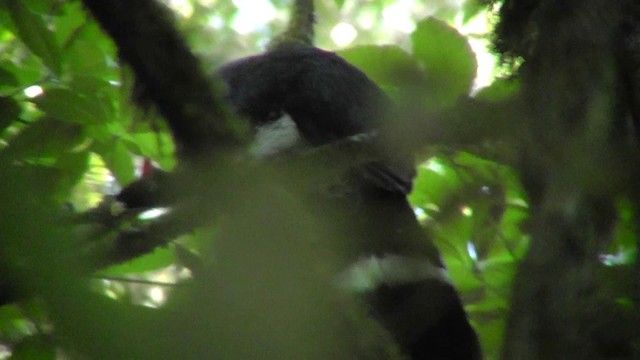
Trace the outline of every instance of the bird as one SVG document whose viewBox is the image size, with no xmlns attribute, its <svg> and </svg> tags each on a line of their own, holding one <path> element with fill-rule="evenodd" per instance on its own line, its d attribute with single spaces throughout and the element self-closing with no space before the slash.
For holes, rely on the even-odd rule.
<svg viewBox="0 0 640 360">
<path fill-rule="evenodd" d="M 368 305 L 370 314 L 388 330 L 404 354 L 414 360 L 441 359 L 481 359 L 481 351 L 477 336 L 470 324 L 459 296 L 447 274 L 445 266 L 436 247 L 416 218 L 407 196 L 411 191 L 415 171 L 412 155 L 385 148 L 377 159 L 356 164 L 345 173 L 336 195 L 320 192 L 311 196 L 315 208 L 345 232 L 354 250 L 351 263 L 336 277 L 336 285 L 363 298 Z M 346 140 L 375 139 L 393 117 L 394 104 L 381 89 L 363 72 L 333 52 L 305 44 L 275 47 L 261 54 L 235 60 L 220 67 L 215 74 L 224 84 L 226 98 L 237 115 L 248 120 L 253 130 L 253 138 L 248 150 L 252 157 L 263 158 L 283 156 Z"/>
<path fill-rule="evenodd" d="M 378 158 L 355 164 L 345 171 L 341 181 L 309 195 L 307 200 L 318 215 L 332 223 L 343 232 L 341 239 L 348 239 L 348 264 L 336 277 L 336 287 L 362 298 L 370 315 L 387 330 L 402 352 L 411 360 L 477 360 L 482 358 L 478 337 L 469 322 L 459 295 L 453 285 L 437 248 L 417 219 L 407 197 L 412 190 L 415 168 L 411 154 L 385 146 L 377 152 Z M 277 46 L 261 54 L 235 60 L 220 66 L 212 76 L 223 83 L 225 98 L 236 115 L 247 120 L 252 130 L 252 138 L 247 150 L 249 156 L 260 160 L 285 157 L 342 141 L 372 141 L 387 128 L 395 115 L 393 102 L 366 74 L 333 52 L 320 49 L 308 44 L 290 46 Z M 155 169 L 122 190 L 115 198 L 130 208 L 168 206 L 177 201 L 171 190 L 171 173 Z"/>
<path fill-rule="evenodd" d="M 418 221 L 406 196 L 412 191 L 415 168 L 412 155 L 387 147 L 378 152 L 378 158 L 355 164 L 345 171 L 341 181 L 328 187 L 329 191 L 321 190 L 311 194 L 306 199 L 317 214 L 332 223 L 343 232 L 341 239 L 348 239 L 348 264 L 336 276 L 337 287 L 362 299 L 369 314 L 387 330 L 402 352 L 411 360 L 478 360 L 482 358 L 478 337 L 469 322 L 459 295 L 447 273 L 445 265 L 432 240 Z M 252 130 L 252 138 L 247 150 L 248 155 L 259 160 L 284 157 L 347 140 L 356 142 L 374 140 L 394 117 L 394 104 L 384 92 L 363 72 L 333 52 L 307 45 L 277 47 L 260 54 L 235 60 L 221 66 L 212 76 L 223 83 L 225 98 L 236 115 L 247 120 Z M 156 169 L 123 189 L 115 198 L 129 207 L 169 206 L 178 199 L 172 195 L 171 173 Z"/>
</svg>

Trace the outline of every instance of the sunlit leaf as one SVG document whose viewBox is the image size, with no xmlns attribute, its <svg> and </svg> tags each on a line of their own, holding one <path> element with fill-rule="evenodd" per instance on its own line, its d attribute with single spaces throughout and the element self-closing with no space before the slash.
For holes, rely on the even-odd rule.
<svg viewBox="0 0 640 360">
<path fill-rule="evenodd" d="M 522 256 L 526 250 L 527 242 L 522 225 L 528 216 L 528 212 L 522 207 L 507 204 L 507 207 L 503 215 L 501 224 L 500 225 L 501 237 L 504 242 L 506 247 L 517 257 Z"/>
<path fill-rule="evenodd" d="M 415 57 L 424 68 L 430 84 L 437 90 L 437 105 L 444 106 L 453 104 L 457 98 L 468 94 L 476 74 L 477 62 L 474 54 L 465 37 L 456 30 L 445 23 L 434 18 L 428 18 L 419 22 L 415 31 L 411 34 L 412 50 Z"/>
<path fill-rule="evenodd" d="M 0 333 L 9 340 L 15 341 L 33 333 L 33 329 L 31 327 L 28 319 L 26 319 L 22 309 L 14 305 L 5 305 L 0 307 Z"/>
<path fill-rule="evenodd" d="M 125 263 L 113 266 L 101 272 L 102 275 L 111 276 L 120 276 L 130 274 L 138 274 L 162 269 L 176 262 L 175 254 L 170 248 L 159 248 L 151 253 L 139 257 Z"/>
<path fill-rule="evenodd" d="M 65 1 L 57 6 L 58 12 L 57 16 L 51 19 L 55 28 L 55 35 L 58 42 L 66 47 L 72 44 L 75 39 L 87 39 L 84 37 L 86 30 L 88 13 L 82 8 L 82 2 L 72 1 Z M 96 43 L 106 38 L 103 36 L 92 36 L 91 36 Z"/>
<path fill-rule="evenodd" d="M 364 45 L 338 51 L 338 54 L 357 67 L 362 70 L 388 93 L 392 96 L 396 95 L 401 96 L 405 96 L 408 91 L 424 91 L 428 85 L 426 77 L 418 62 L 414 58 L 399 47 L 390 45 L 382 46 Z"/>
<path fill-rule="evenodd" d="M 461 10 L 463 17 L 463 22 L 466 23 L 471 19 L 487 9 L 488 5 L 488 1 L 476 0 L 467 0 L 462 7 Z"/>
<path fill-rule="evenodd" d="M 493 318 L 489 320 L 479 321 L 475 321 L 474 324 L 482 345 L 483 352 L 486 359 L 498 359 L 503 345 L 504 330 L 505 326 L 505 320 L 498 318 Z M 480 316 L 482 320 L 485 318 Z"/>
<path fill-rule="evenodd" d="M 517 261 L 511 256 L 505 252 L 500 256 L 493 256 L 482 263 L 482 274 L 488 285 L 495 288 L 502 289 L 507 289 L 509 288 L 517 269 Z M 504 292 L 503 296 L 507 297 L 509 292 Z M 505 304 L 501 302 L 500 306 L 505 306 Z"/>
<path fill-rule="evenodd" d="M 36 84 L 47 71 L 46 67 L 42 65 L 42 63 L 36 56 L 29 56 L 21 61 L 19 64 L 14 63 L 10 61 L 2 62 L 2 68 L 11 73 L 16 80 L 18 87 L 25 87 Z"/>
<path fill-rule="evenodd" d="M 71 150 L 85 140 L 85 134 L 81 126 L 60 121 L 50 118 L 45 118 L 34 123 L 28 126 L 16 136 L 10 140 L 8 147 L 3 150 L 2 155 L 17 159 L 56 158 L 60 156 L 64 153 Z"/>
<path fill-rule="evenodd" d="M 88 168 L 89 152 L 85 151 L 77 151 L 75 152 L 69 152 L 64 154 L 55 163 L 55 168 L 61 171 L 59 186 L 58 196 L 61 203 L 68 199 L 73 188 L 82 178 Z"/>
<path fill-rule="evenodd" d="M 476 98 L 486 100 L 494 101 L 498 101 L 507 99 L 516 95 L 520 89 L 520 84 L 517 80 L 513 79 L 498 79 L 489 86 L 480 90 L 475 96 Z"/>
<path fill-rule="evenodd" d="M 458 191 L 461 183 L 455 171 L 448 166 L 447 162 L 440 158 L 433 158 L 418 168 L 418 173 L 414 183 L 414 189 L 409 198 L 412 204 L 419 207 L 428 207 L 432 204 L 437 206 L 441 206 L 445 198 Z"/>
<path fill-rule="evenodd" d="M 106 165 L 116 178 L 120 184 L 128 184 L 135 179 L 133 156 L 128 150 L 122 141 L 113 141 L 113 143 L 106 144 L 104 143 L 95 144 L 92 149 L 101 156 Z"/>
<path fill-rule="evenodd" d="M 32 12 L 25 6 L 21 0 L 4 0 L 10 12 L 11 18 L 17 29 L 17 34 L 28 48 L 36 55 L 41 58 L 44 64 L 53 72 L 59 74 L 61 67 L 60 50 L 58 45 L 55 40 L 53 33 L 49 30 L 44 22 L 42 17 Z"/>
<path fill-rule="evenodd" d="M 135 145 L 139 151 L 139 155 L 151 158 L 153 160 L 159 163 L 163 169 L 171 169 L 175 165 L 174 146 L 172 139 L 166 132 L 145 132 L 136 134 L 131 137 L 135 140 Z"/>
<path fill-rule="evenodd" d="M 113 71 L 114 70 L 107 66 L 107 56 L 99 46 L 98 48 L 97 43 L 79 40 L 74 42 L 72 46 L 64 51 L 63 56 L 68 67 L 69 72 L 80 75 L 103 76 Z"/>
<path fill-rule="evenodd" d="M 463 216 L 456 216 L 454 217 L 449 217 L 444 221 L 440 221 L 437 225 L 432 228 L 432 233 L 436 244 L 445 258 L 452 257 L 465 264 L 472 264 L 474 261 L 470 256 L 467 250 L 467 244 L 472 239 L 473 229 L 473 222 L 471 218 Z"/>
<path fill-rule="evenodd" d="M 92 123 L 104 123 L 108 118 L 105 108 L 105 104 L 95 97 L 84 93 L 80 93 L 67 89 L 47 89 L 43 95 L 33 99 L 32 100 L 40 109 L 49 115 L 63 121 L 85 124 Z"/>
<path fill-rule="evenodd" d="M 482 288 L 484 285 L 474 273 L 472 268 L 467 262 L 455 261 L 447 261 L 447 269 L 449 274 L 456 285 L 456 289 L 464 295 L 469 294 Z"/>
</svg>

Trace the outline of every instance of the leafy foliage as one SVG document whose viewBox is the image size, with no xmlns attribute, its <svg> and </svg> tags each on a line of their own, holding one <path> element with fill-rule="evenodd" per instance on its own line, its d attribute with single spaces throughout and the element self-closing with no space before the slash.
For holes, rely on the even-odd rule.
<svg viewBox="0 0 640 360">
<path fill-rule="evenodd" d="M 134 107 L 130 99 L 132 76 L 119 62 L 113 45 L 76 0 L 0 0 L 0 210 L 5 215 L 0 223 L 3 236 L 1 272 L 16 273 L 27 282 L 19 292 L 44 294 L 46 300 L 57 305 L 47 308 L 38 302 L 0 307 L 0 343 L 12 351 L 13 358 L 51 358 L 68 344 L 49 329 L 52 322 L 64 327 L 97 319 L 95 328 L 77 339 L 104 331 L 106 338 L 94 347 L 106 354 L 114 337 L 123 335 L 125 328 L 145 329 L 146 313 L 131 309 L 131 321 L 118 317 L 109 320 L 109 305 L 92 308 L 82 302 L 102 304 L 78 285 L 86 282 L 78 275 L 86 264 L 69 258 L 80 249 L 93 246 L 92 238 L 102 236 L 101 229 L 71 226 L 69 208 L 85 209 L 96 194 L 113 193 L 118 185 L 133 182 L 140 158 L 150 159 L 167 171 L 175 166 L 174 146 L 167 131 L 152 110 L 144 112 Z M 503 341 L 512 283 L 519 264 L 528 249 L 530 201 L 504 142 L 472 144 L 427 144 L 420 149 L 421 164 L 410 199 L 427 231 L 433 236 L 447 263 L 449 273 L 462 296 L 488 359 L 497 358 Z M 410 34 L 387 34 L 381 24 L 375 22 L 366 33 L 362 27 L 354 45 L 337 53 L 363 70 L 397 101 L 420 99 L 420 121 L 429 114 L 446 113 L 471 92 L 478 64 L 467 37 L 450 25 L 458 13 L 465 21 L 488 12 L 485 1 L 468 0 L 459 8 L 450 8 L 445 1 L 434 1 L 437 17 L 423 17 Z M 179 25 L 194 49 L 203 56 L 208 67 L 258 50 L 281 24 L 279 17 L 255 32 L 241 36 L 231 28 L 239 12 L 229 1 L 188 2 L 193 14 L 177 18 Z M 92 281 L 99 293 L 108 294 L 123 302 L 140 303 L 149 299 L 153 284 L 126 287 L 112 277 L 165 277 L 178 282 L 195 265 L 184 266 L 172 247 L 164 247 L 95 275 L 97 279 L 108 275 L 112 280 Z M 611 269 L 605 282 L 612 297 L 628 307 L 630 286 L 618 286 L 620 279 L 628 279 L 636 244 L 636 207 L 623 199 L 616 204 L 620 217 L 616 220 L 614 238 L 605 251 Z M 339 20 L 337 11 L 343 8 L 345 18 L 357 23 L 359 13 L 377 15 L 395 3 L 391 1 L 326 0 L 319 3 L 319 44 L 329 45 L 330 26 Z M 476 94 L 476 99 L 494 103 L 513 99 L 521 93 L 518 80 L 501 79 Z M 178 239 L 180 245 L 196 253 L 217 253 L 210 235 L 195 234 Z M 236 256 L 268 254 L 279 259 L 282 254 L 264 244 L 249 248 L 222 249 Z M 321 250 L 315 254 L 305 247 L 292 250 L 310 263 L 326 255 Z M 240 287 L 232 294 L 236 301 L 249 302 L 256 291 Z M 176 301 L 205 309 L 207 302 L 189 299 L 177 290 Z M 255 210 L 247 214 L 256 224 L 267 227 L 270 221 Z M 265 324 L 282 326 L 276 316 L 288 316 L 285 308 L 265 318 Z M 153 348 L 155 333 L 148 333 L 137 339 Z M 302 226 L 281 221 L 291 227 L 291 240 L 303 232 Z M 285 289 L 283 282 L 267 273 L 260 278 Z M 285 203 L 294 215 L 296 209 L 282 193 L 272 201 Z M 315 304 L 319 310 L 313 315 L 322 321 L 329 304 Z M 255 197 L 238 201 L 254 201 L 257 209 L 266 209 L 265 199 Z M 314 333 L 311 325 L 295 323 L 303 334 Z M 64 314 L 65 297 L 78 306 Z M 378 39 L 397 40 L 394 45 L 378 45 Z M 293 293 L 294 299 L 305 301 L 305 291 Z M 264 269 L 250 269 L 240 275 L 248 277 Z M 278 12 L 284 11 L 285 3 L 272 1 Z M 222 269 L 233 265 L 229 259 L 220 261 Z M 304 354 L 308 349 L 294 348 L 290 354 Z M 308 274 L 293 274 L 299 284 Z M 291 263 L 281 259 L 265 267 Z M 240 307 L 232 307 L 234 316 L 242 316 Z M 414 14 L 427 15 L 421 7 Z M 209 334 L 181 334 L 185 336 L 204 336 Z M 232 339 L 238 348 L 245 344 Z M 129 223 L 139 225 L 137 217 Z M 233 303 L 233 299 L 216 299 Z"/>
</svg>

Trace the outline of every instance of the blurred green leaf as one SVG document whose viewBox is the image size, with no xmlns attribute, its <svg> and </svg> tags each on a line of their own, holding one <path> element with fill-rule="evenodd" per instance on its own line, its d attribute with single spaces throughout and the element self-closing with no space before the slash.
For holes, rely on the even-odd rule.
<svg viewBox="0 0 640 360">
<path fill-rule="evenodd" d="M 38 14 L 51 15 L 52 11 L 51 12 L 52 8 L 55 3 L 50 0 L 22 0 L 25 6 L 28 10 Z"/>
<path fill-rule="evenodd" d="M 28 48 L 36 55 L 41 58 L 44 64 L 54 73 L 60 74 L 61 66 L 60 50 L 52 32 L 48 29 L 42 17 L 34 13 L 27 8 L 21 0 L 3 0 L 10 11 L 11 18 L 17 30 L 17 34 Z"/>
<path fill-rule="evenodd" d="M 477 62 L 474 54 L 466 39 L 455 29 L 443 22 L 434 18 L 428 18 L 417 23 L 417 28 L 411 35 L 413 55 L 424 68 L 429 82 L 437 90 L 437 105 L 448 106 L 452 104 L 460 97 L 468 94 L 476 74 Z"/>
<path fill-rule="evenodd" d="M 38 58 L 34 56 L 30 56 L 21 60 L 20 63 L 16 63 L 9 61 L 2 62 L 2 68 L 11 73 L 18 83 L 18 87 L 26 87 L 38 83 L 47 71 Z M 15 93 L 15 88 L 11 93 Z"/>
<path fill-rule="evenodd" d="M 480 0 L 467 0 L 462 6 L 461 10 L 463 17 L 462 19 L 464 24 L 471 19 L 487 9 L 489 2 Z"/>
<path fill-rule="evenodd" d="M 508 308 L 508 302 L 506 298 L 499 296 L 486 296 L 480 301 L 472 305 L 467 306 L 467 310 L 472 314 L 481 313 L 487 313 L 495 317 L 497 314 L 505 312 Z"/>
<path fill-rule="evenodd" d="M 125 263 L 113 266 L 99 273 L 104 276 L 121 276 L 129 274 L 138 274 L 161 269 L 175 263 L 176 261 L 175 253 L 170 248 L 158 248 L 151 253 L 147 254 Z"/>
<path fill-rule="evenodd" d="M 470 294 L 484 287 L 484 285 L 474 273 L 472 268 L 468 262 L 456 261 L 449 261 L 447 264 L 447 269 L 449 274 L 454 282 L 457 290 L 463 295 Z"/>
<path fill-rule="evenodd" d="M 390 95 L 404 96 L 407 92 L 424 91 L 427 87 L 428 83 L 425 75 L 419 64 L 414 58 L 399 47 L 391 45 L 383 46 L 363 45 L 336 52 L 341 56 L 364 72 Z M 399 93 L 400 89 L 406 91 Z"/>
<path fill-rule="evenodd" d="M 0 133 L 10 125 L 14 121 L 19 117 L 22 110 L 20 106 L 16 100 L 10 97 L 0 97 Z"/>
<path fill-rule="evenodd" d="M 185 267 L 190 270 L 191 274 L 196 277 L 199 276 L 205 272 L 205 266 L 202 258 L 195 252 L 179 244 L 175 244 L 174 249 L 177 262 L 178 265 Z"/>
<path fill-rule="evenodd" d="M 4 90 L 5 89 L 12 89 L 18 86 L 19 84 L 18 78 L 14 75 L 14 73 L 8 70 L 3 66 L 0 66 L 0 91 Z"/>
<path fill-rule="evenodd" d="M 494 161 L 488 160 L 466 151 L 460 151 L 454 156 L 453 160 L 457 165 L 461 166 L 466 170 L 473 173 L 471 178 L 478 178 L 478 174 L 482 181 L 488 182 L 495 179 L 498 174 L 498 168 L 503 166 Z"/>
<path fill-rule="evenodd" d="M 163 169 L 167 170 L 171 169 L 175 166 L 174 147 L 173 141 L 170 135 L 165 132 L 143 132 L 141 133 L 133 134 L 132 139 L 136 141 L 130 144 L 136 147 L 139 152 L 139 155 L 150 158 L 160 164 Z"/>
<path fill-rule="evenodd" d="M 74 1 L 65 1 L 57 6 L 58 12 L 52 20 L 55 30 L 55 35 L 58 43 L 68 47 L 70 42 L 77 38 L 82 38 L 85 31 L 84 27 L 87 22 L 87 13 L 83 8 L 82 2 Z M 97 42 L 103 40 L 93 36 L 93 40 Z M 106 38 L 103 34 L 100 38 Z"/>
<path fill-rule="evenodd" d="M 431 229 L 434 236 L 434 241 L 444 257 L 452 257 L 466 264 L 470 264 L 474 262 L 467 250 L 467 243 L 472 240 L 473 231 L 473 222 L 470 217 L 462 216 L 457 216 L 453 217 L 448 217 L 445 222 L 439 220 L 438 226 Z"/>
<path fill-rule="evenodd" d="M 66 89 L 59 88 L 57 89 L 46 89 L 44 94 L 32 100 L 40 109 L 49 115 L 60 120 L 70 122 L 85 124 L 101 124 L 105 122 L 109 119 L 106 109 L 106 105 L 95 96 L 91 96 L 86 93 L 81 93 Z"/>
<path fill-rule="evenodd" d="M 482 276 L 485 280 L 492 288 L 503 289 L 509 289 L 517 269 L 517 260 L 512 257 L 509 253 L 503 252 L 501 256 L 493 256 L 482 262 L 481 267 Z M 503 303 L 504 298 L 500 304 L 500 305 L 506 308 L 506 304 Z M 509 292 L 505 292 L 502 296 L 507 296 Z"/>
<path fill-rule="evenodd" d="M 480 90 L 475 96 L 475 98 L 483 100 L 496 101 L 505 100 L 516 95 L 520 89 L 520 84 L 517 80 L 513 79 L 497 79 L 489 86 Z"/>
<path fill-rule="evenodd" d="M 0 333 L 4 339 L 11 341 L 16 341 L 27 335 L 31 335 L 33 333 L 33 329 L 29 321 L 25 318 L 23 310 L 15 305 L 4 305 L 0 307 Z"/>
<path fill-rule="evenodd" d="M 456 172 L 449 166 L 447 161 L 443 158 L 432 158 L 418 168 L 417 176 L 414 182 L 414 189 L 409 198 L 410 202 L 415 206 L 422 207 L 428 207 L 431 205 L 441 206 L 446 198 L 460 189 L 461 182 Z"/>
<path fill-rule="evenodd" d="M 500 225 L 500 230 L 502 233 L 502 238 L 505 243 L 505 246 L 518 257 L 523 255 L 527 245 L 527 240 L 521 227 L 523 222 L 528 218 L 528 212 L 522 208 L 508 204 L 502 218 L 502 221 Z"/>
<path fill-rule="evenodd" d="M 33 335 L 25 338 L 14 347 L 10 359 L 15 360 L 54 360 L 57 358 L 55 349 L 53 345 L 52 340 L 42 335 Z"/>
<path fill-rule="evenodd" d="M 75 152 L 69 152 L 62 155 L 56 162 L 54 166 L 62 172 L 59 181 L 59 189 L 57 193 L 58 199 L 61 203 L 68 199 L 71 194 L 71 191 L 74 187 L 82 178 L 85 173 L 88 169 L 89 161 L 89 152 L 85 151 L 79 151 Z"/>
<path fill-rule="evenodd" d="M 48 158 L 58 158 L 64 153 L 70 151 L 81 143 L 86 139 L 83 129 L 81 126 L 60 121 L 50 118 L 44 118 L 30 125 L 25 128 L 16 136 L 10 140 L 8 147 L 3 150 L 2 155 L 21 160 L 27 159 Z"/>
<path fill-rule="evenodd" d="M 85 75 L 89 74 L 94 77 L 104 77 L 105 75 L 109 75 L 114 71 L 107 64 L 107 57 L 103 50 L 94 42 L 92 42 L 81 40 L 77 40 L 72 45 L 72 46 L 64 51 L 63 56 L 69 72 L 74 74 Z"/>
<path fill-rule="evenodd" d="M 505 325 L 505 321 L 504 318 L 492 319 L 488 321 L 477 321 L 473 323 L 480 339 L 485 359 L 498 359 L 503 345 L 503 341 Z"/>
<path fill-rule="evenodd" d="M 636 213 L 637 211 L 635 206 L 627 200 L 621 200 L 616 203 L 619 214 L 619 216 L 614 227 L 615 241 L 611 244 L 609 252 L 614 253 L 629 251 L 635 251 L 637 244 L 637 228 L 636 221 L 637 217 Z"/>
<path fill-rule="evenodd" d="M 128 184 L 134 180 L 135 180 L 135 169 L 132 155 L 122 141 L 115 141 L 109 144 L 97 143 L 91 149 L 101 156 L 106 165 L 116 178 L 120 184 Z"/>
</svg>

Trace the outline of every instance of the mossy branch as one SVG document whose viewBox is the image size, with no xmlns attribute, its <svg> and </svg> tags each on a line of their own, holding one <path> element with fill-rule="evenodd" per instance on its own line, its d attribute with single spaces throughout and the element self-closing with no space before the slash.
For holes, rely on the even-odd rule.
<svg viewBox="0 0 640 360">
<path fill-rule="evenodd" d="M 296 0 L 293 5 L 287 29 L 282 33 L 273 39 L 269 46 L 269 50 L 274 50 L 291 47 L 307 47 L 314 46 L 314 31 L 315 17 L 313 0 Z"/>
</svg>

